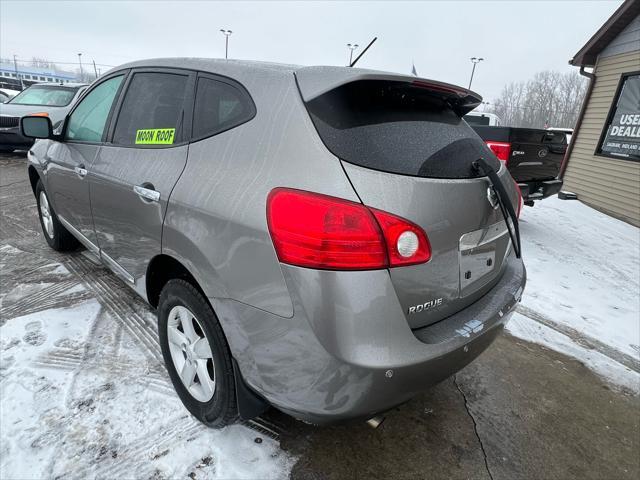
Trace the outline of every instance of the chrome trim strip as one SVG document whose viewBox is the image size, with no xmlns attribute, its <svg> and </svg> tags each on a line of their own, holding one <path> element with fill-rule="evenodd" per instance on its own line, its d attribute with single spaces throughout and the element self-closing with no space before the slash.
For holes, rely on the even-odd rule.
<svg viewBox="0 0 640 480">
<path fill-rule="evenodd" d="M 59 222 L 90 251 L 98 256 L 101 254 L 98 247 L 79 231 L 68 222 L 65 218 L 60 215 L 58 215 Z"/>
<path fill-rule="evenodd" d="M 135 282 L 134 277 L 130 274 L 118 263 L 107 254 L 101 250 L 101 257 L 112 271 L 133 285 Z"/>
<path fill-rule="evenodd" d="M 518 167 L 525 166 L 536 166 L 543 165 L 543 162 L 539 161 L 528 161 L 526 162 L 521 162 L 517 165 Z"/>
<path fill-rule="evenodd" d="M 134 277 L 130 274 L 119 264 L 103 251 L 102 251 L 92 242 L 74 227 L 65 219 L 62 216 L 58 215 L 61 224 L 85 246 L 91 252 L 101 258 L 108 267 L 117 275 L 121 277 L 131 284 L 135 284 Z"/>
</svg>

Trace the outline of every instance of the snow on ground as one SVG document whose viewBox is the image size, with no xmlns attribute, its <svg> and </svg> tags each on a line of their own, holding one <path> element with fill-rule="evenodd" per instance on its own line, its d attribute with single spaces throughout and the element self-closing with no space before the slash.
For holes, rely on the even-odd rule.
<svg viewBox="0 0 640 480">
<path fill-rule="evenodd" d="M 79 479 L 92 478 L 226 478 L 282 478 L 288 476 L 294 460 L 281 451 L 277 442 L 241 425 L 215 430 L 208 429 L 192 418 L 180 402 L 161 363 L 155 337 L 155 316 L 126 292 L 114 291 L 118 287 L 104 271 L 91 269 L 91 264 L 81 255 L 71 256 L 57 264 L 14 248 L 1 248 L 0 253 L 3 275 L 26 279 L 24 284 L 3 284 L 0 293 L 0 479 L 51 478 Z M 17 312 L 29 312 L 21 316 L 12 316 Z"/>
<path fill-rule="evenodd" d="M 520 224 L 524 260 L 527 268 L 528 281 L 519 310 L 507 327 L 512 334 L 531 341 L 535 341 L 578 358 L 600 374 L 637 392 L 640 390 L 640 376 L 621 364 L 620 359 L 628 365 L 640 365 L 640 229 L 601 213 L 577 201 L 565 201 L 553 197 L 524 208 Z M 603 352 L 594 352 L 594 346 Z"/>
</svg>

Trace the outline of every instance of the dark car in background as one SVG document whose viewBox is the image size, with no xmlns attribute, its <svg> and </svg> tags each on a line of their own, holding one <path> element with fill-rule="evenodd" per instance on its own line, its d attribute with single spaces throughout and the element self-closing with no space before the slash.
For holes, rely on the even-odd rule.
<svg viewBox="0 0 640 480">
<path fill-rule="evenodd" d="M 491 126 L 472 124 L 471 126 L 493 152 L 505 165 L 519 186 L 525 205 L 533 206 L 535 200 L 540 200 L 556 194 L 560 191 L 563 182 L 558 177 L 563 159 L 568 146 L 567 135 L 564 131 L 557 131 L 540 129 Z"/>
<path fill-rule="evenodd" d="M 86 88 L 87 84 L 81 83 L 67 83 L 63 85 L 50 83 L 38 83 L 29 87 L 12 98 L 5 103 L 0 103 L 0 152 L 11 152 L 15 150 L 27 150 L 33 143 L 33 139 L 25 137 L 20 133 L 19 122 L 21 117 L 27 115 L 35 115 L 48 116 L 54 128 L 63 120 L 75 102 Z"/>
</svg>

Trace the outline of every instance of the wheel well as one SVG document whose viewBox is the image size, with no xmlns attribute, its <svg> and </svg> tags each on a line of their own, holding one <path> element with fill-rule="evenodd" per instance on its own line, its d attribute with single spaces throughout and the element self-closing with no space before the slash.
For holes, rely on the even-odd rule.
<svg viewBox="0 0 640 480">
<path fill-rule="evenodd" d="M 206 298 L 204 292 L 191 273 L 177 260 L 167 255 L 158 255 L 152 259 L 147 269 L 146 282 L 146 290 L 148 302 L 153 308 L 157 308 L 161 292 L 165 284 L 169 281 L 175 279 L 182 279 L 193 285 Z"/>
<path fill-rule="evenodd" d="M 38 173 L 34 167 L 30 165 L 28 169 L 29 178 L 33 193 L 35 194 L 36 190 L 36 186 L 40 178 Z"/>
</svg>

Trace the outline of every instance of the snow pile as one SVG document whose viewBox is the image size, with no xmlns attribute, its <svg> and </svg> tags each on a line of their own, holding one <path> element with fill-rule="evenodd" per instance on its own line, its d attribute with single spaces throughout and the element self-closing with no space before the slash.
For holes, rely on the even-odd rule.
<svg viewBox="0 0 640 480">
<path fill-rule="evenodd" d="M 527 268 L 528 280 L 521 304 L 507 328 L 513 334 L 527 340 L 539 342 L 577 358 L 602 375 L 635 391 L 640 391 L 640 377 L 637 372 L 640 359 L 640 229 L 601 213 L 577 201 L 564 201 L 553 197 L 537 203 L 534 208 L 524 208 L 520 223 L 524 260 Z"/>
<path fill-rule="evenodd" d="M 79 268 L 78 257 L 69 257 L 69 265 L 53 264 L 24 266 L 21 259 L 31 259 L 22 252 L 4 248 L 0 253 L 4 269 L 26 271 L 35 280 L 22 285 L 2 285 L 0 340 L 0 478 L 57 478 L 74 479 L 97 478 L 208 478 L 282 478 L 288 476 L 294 460 L 281 451 L 277 442 L 241 425 L 215 430 L 208 429 L 192 418 L 181 404 L 159 359 L 159 347 L 149 347 L 149 340 L 144 340 L 141 328 L 146 325 L 150 339 L 155 337 L 155 316 L 130 297 L 120 294 L 123 304 L 117 305 L 107 290 L 103 299 L 91 289 L 98 277 L 82 286 L 78 277 L 67 270 Z M 32 311 L 26 315 L 11 318 L 11 312 Z M 61 276 L 51 283 L 40 280 L 47 276 Z M 58 307 L 41 309 L 45 302 Z M 66 285 L 65 291 L 53 290 L 61 285 Z M 21 292 L 30 292 L 18 301 Z"/>
</svg>

